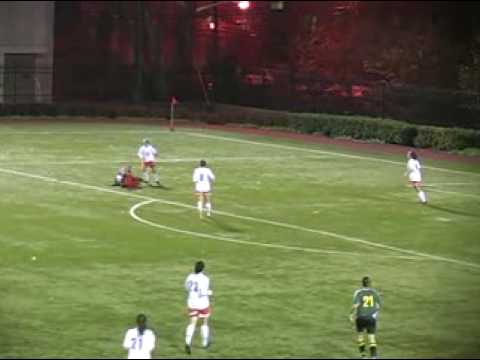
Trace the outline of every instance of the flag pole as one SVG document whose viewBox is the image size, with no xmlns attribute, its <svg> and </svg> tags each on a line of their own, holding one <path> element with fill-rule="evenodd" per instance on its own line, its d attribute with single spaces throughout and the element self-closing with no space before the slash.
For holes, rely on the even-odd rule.
<svg viewBox="0 0 480 360">
<path fill-rule="evenodd" d="M 174 107 L 176 102 L 174 97 L 172 97 L 170 107 L 170 131 L 174 131 Z"/>
</svg>

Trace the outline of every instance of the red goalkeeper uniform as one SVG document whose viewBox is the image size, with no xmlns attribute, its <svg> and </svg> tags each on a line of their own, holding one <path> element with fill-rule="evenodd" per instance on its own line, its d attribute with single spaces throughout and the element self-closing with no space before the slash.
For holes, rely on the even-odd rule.
<svg viewBox="0 0 480 360">
<path fill-rule="evenodd" d="M 140 182 L 141 182 L 140 178 L 133 175 L 131 171 L 128 171 L 123 181 L 122 186 L 125 187 L 129 189 L 136 189 L 140 187 Z"/>
</svg>

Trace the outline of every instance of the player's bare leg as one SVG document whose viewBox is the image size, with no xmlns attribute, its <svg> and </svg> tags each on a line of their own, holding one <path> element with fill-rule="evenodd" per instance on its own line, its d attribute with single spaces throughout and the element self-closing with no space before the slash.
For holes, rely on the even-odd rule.
<svg viewBox="0 0 480 360">
<path fill-rule="evenodd" d="M 142 162 L 141 167 L 142 177 L 144 182 L 146 183 L 150 182 L 149 181 L 148 166 L 144 166 L 146 165 Z"/>
<path fill-rule="evenodd" d="M 153 178 L 154 182 L 158 185 L 160 185 L 159 179 L 159 175 L 157 171 L 155 166 L 153 166 L 151 167 L 151 171 Z"/>
<path fill-rule="evenodd" d="M 206 211 L 207 212 L 207 216 L 211 216 L 211 212 L 212 208 L 211 203 L 211 195 L 210 193 L 206 193 L 204 194 L 205 200 L 204 198 Z"/>
<path fill-rule="evenodd" d="M 198 208 L 200 218 L 203 218 L 203 205 L 204 203 L 203 198 L 203 194 L 201 193 L 197 193 L 198 198 L 197 205 L 197 210 Z"/>
<path fill-rule="evenodd" d="M 210 345 L 209 336 L 209 332 L 208 319 L 206 318 L 201 319 L 203 320 L 202 324 L 200 328 L 201 330 L 202 341 L 202 345 L 205 349 L 206 348 Z"/>
<path fill-rule="evenodd" d="M 422 204 L 426 204 L 427 202 L 426 194 L 422 189 L 419 183 L 414 183 L 414 185 L 413 185 Z"/>
<path fill-rule="evenodd" d="M 193 315 L 190 319 L 190 323 L 187 327 L 186 329 L 185 346 L 185 350 L 187 354 L 191 354 L 191 348 L 192 340 L 195 330 L 197 321 L 197 317 Z"/>
</svg>

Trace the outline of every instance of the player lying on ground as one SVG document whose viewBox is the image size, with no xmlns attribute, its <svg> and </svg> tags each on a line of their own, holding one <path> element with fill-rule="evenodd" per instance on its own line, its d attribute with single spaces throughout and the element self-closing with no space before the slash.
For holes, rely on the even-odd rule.
<svg viewBox="0 0 480 360">
<path fill-rule="evenodd" d="M 119 186 L 124 187 L 130 189 L 136 189 L 140 187 L 141 178 L 134 176 L 131 165 L 126 167 L 124 167 L 120 168 L 115 178 L 113 186 Z"/>
</svg>

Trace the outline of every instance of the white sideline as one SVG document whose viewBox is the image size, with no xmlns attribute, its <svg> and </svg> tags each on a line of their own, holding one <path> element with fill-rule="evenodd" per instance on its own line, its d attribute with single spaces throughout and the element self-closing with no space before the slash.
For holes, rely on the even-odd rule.
<svg viewBox="0 0 480 360">
<path fill-rule="evenodd" d="M 34 162 L 29 163 L 21 161 L 21 165 L 69 165 L 81 165 L 104 164 L 110 164 L 113 166 L 117 166 L 117 164 L 126 163 L 124 164 L 133 163 L 132 159 L 128 160 L 76 160 L 56 161 Z M 296 157 L 292 156 L 282 157 L 278 156 L 254 156 L 250 157 L 213 157 L 208 159 L 214 161 L 245 161 L 249 160 L 254 161 L 268 161 L 278 159 L 292 159 Z M 157 163 L 168 163 L 191 162 L 198 162 L 200 158 L 163 158 L 157 160 Z M 0 160 L 0 165 L 19 165 L 18 161 L 14 163 Z M 321 158 L 328 158 L 325 156 Z"/>
<path fill-rule="evenodd" d="M 319 154 L 325 154 L 342 157 L 356 159 L 375 161 L 391 164 L 405 166 L 405 164 L 401 162 L 374 157 L 346 154 L 333 151 L 327 151 L 316 149 L 310 149 L 288 145 L 274 144 L 234 138 L 223 136 L 203 134 L 179 129 L 175 134 L 182 134 L 192 136 L 208 138 L 227 141 L 278 148 L 283 149 L 300 151 Z M 91 132 L 93 131 L 72 131 L 68 132 L 56 131 L 41 131 L 37 132 L 31 131 L 25 131 L 21 132 L 17 131 L 4 132 L 3 135 L 27 135 L 31 134 L 38 135 L 89 135 L 130 134 L 151 134 L 155 133 L 162 134 L 169 134 L 169 130 L 153 130 L 145 129 L 143 130 L 125 130 L 103 131 Z M 480 173 L 429 166 L 423 168 L 432 170 L 441 171 L 449 173 L 480 176 Z"/>
<path fill-rule="evenodd" d="M 233 239 L 227 237 L 196 232 L 171 227 L 146 220 L 137 215 L 136 212 L 140 207 L 157 202 L 159 200 L 148 200 L 138 203 L 130 208 L 129 213 L 136 221 L 154 227 L 170 231 L 197 237 L 199 237 L 228 242 L 262 247 L 275 248 L 285 250 L 299 251 L 308 253 L 312 253 L 332 255 L 339 255 L 360 256 L 365 254 L 352 252 L 331 250 L 308 248 L 294 246 L 290 246 L 278 244 L 262 243 L 243 240 Z M 398 255 L 383 255 L 369 254 L 369 256 L 377 256 L 385 258 L 395 258 L 411 260 L 421 260 L 424 258 L 418 257 L 413 257 Z"/>
<path fill-rule="evenodd" d="M 346 154 L 332 151 L 327 151 L 315 149 L 310 149 L 287 145 L 276 144 L 253 141 L 249 140 L 239 139 L 221 136 L 204 134 L 196 133 L 185 131 L 187 132 L 181 132 L 182 134 L 186 134 L 190 136 L 208 138 L 226 141 L 248 144 L 254 145 L 258 145 L 277 148 L 290 150 L 294 150 L 312 153 L 325 154 L 342 157 L 356 159 L 375 161 L 391 164 L 405 166 L 405 163 L 400 162 L 396 161 L 372 157 Z M 472 172 L 457 170 L 428 166 L 423 167 L 427 169 L 440 171 L 458 174 L 465 174 L 469 175 L 480 176 L 480 173 L 476 173 Z"/>
<path fill-rule="evenodd" d="M 429 192 L 446 193 L 444 194 L 459 195 L 469 197 L 474 197 L 472 198 L 480 199 L 480 195 L 464 193 L 460 192 L 456 192 L 452 191 L 442 190 L 432 187 L 428 189 Z"/>
<path fill-rule="evenodd" d="M 313 229 L 295 225 L 246 216 L 236 215 L 231 213 L 220 211 L 214 213 L 235 218 L 291 229 L 312 233 L 320 234 L 326 236 L 366 245 L 374 247 L 381 248 L 411 255 L 442 261 L 453 263 L 469 267 L 480 269 L 480 264 L 423 253 L 372 242 L 358 238 L 321 230 Z M 135 194 L 97 186 L 68 181 L 59 180 L 54 178 L 7 169 L 0 168 L 0 172 L 13 175 L 22 176 L 49 182 L 73 186 L 80 188 L 104 192 L 117 194 L 128 197 L 132 197 L 147 200 L 153 200 L 162 203 L 185 208 L 196 209 L 196 207 L 191 205 Z"/>
</svg>

